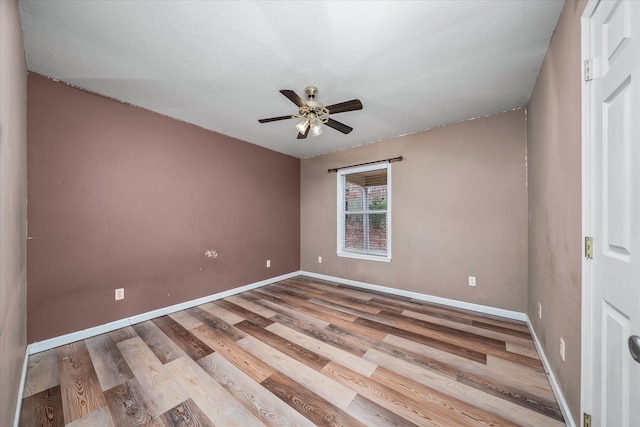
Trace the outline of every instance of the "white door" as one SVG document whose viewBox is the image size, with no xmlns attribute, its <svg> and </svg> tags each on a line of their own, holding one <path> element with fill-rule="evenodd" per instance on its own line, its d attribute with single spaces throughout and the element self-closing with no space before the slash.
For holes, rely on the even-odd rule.
<svg viewBox="0 0 640 427">
<path fill-rule="evenodd" d="M 589 106 L 587 125 L 590 175 L 590 192 L 587 196 L 590 201 L 590 220 L 586 227 L 593 237 L 593 259 L 590 266 L 590 307 L 585 308 L 590 316 L 591 332 L 589 354 L 586 359 L 590 364 L 587 378 L 590 397 L 586 402 L 585 410 L 591 412 L 593 426 L 614 427 L 640 426 L 640 337 L 635 343 L 633 336 L 640 336 L 640 42 L 640 0 L 627 1 L 601 1 L 592 11 L 591 19 L 587 20 L 589 45 L 587 51 L 591 59 L 592 81 L 585 83 Z M 632 355 L 635 350 L 639 353 L 637 362 Z"/>
</svg>

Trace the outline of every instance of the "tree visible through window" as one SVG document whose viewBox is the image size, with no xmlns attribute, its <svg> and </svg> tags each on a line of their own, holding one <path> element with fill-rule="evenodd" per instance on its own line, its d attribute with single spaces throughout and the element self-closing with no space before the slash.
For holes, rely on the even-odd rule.
<svg viewBox="0 0 640 427">
<path fill-rule="evenodd" d="M 338 255 L 361 258 L 386 260 L 390 259 L 389 241 L 390 195 L 388 182 L 389 164 L 339 170 L 338 182 Z"/>
</svg>

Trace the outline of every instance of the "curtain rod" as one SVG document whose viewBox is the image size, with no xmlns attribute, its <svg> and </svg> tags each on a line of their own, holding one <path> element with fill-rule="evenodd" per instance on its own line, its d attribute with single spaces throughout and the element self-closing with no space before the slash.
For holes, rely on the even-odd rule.
<svg viewBox="0 0 640 427">
<path fill-rule="evenodd" d="M 392 163 L 390 162 L 402 161 L 404 157 L 400 156 L 398 157 L 390 158 L 374 161 L 368 162 L 352 165 L 340 167 L 336 168 L 328 169 L 328 173 L 335 172 L 342 169 L 354 167 L 358 166 L 362 166 L 372 164 L 385 162 Z"/>
</svg>

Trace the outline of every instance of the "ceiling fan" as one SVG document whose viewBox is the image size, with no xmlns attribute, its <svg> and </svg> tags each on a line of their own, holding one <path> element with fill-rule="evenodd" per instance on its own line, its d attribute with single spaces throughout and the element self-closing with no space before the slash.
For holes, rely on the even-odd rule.
<svg viewBox="0 0 640 427">
<path fill-rule="evenodd" d="M 303 139 L 307 137 L 310 132 L 313 137 L 322 134 L 322 125 L 324 124 L 345 134 L 349 133 L 354 129 L 329 117 L 329 115 L 339 113 L 362 109 L 363 106 L 360 100 L 356 99 L 326 106 L 315 100 L 318 90 L 315 86 L 309 86 L 305 88 L 306 102 L 292 90 L 285 89 L 280 91 L 284 96 L 297 105 L 299 109 L 297 114 L 257 120 L 261 123 L 264 123 L 288 119 L 301 118 L 304 120 L 295 126 L 299 133 L 296 139 Z"/>
</svg>

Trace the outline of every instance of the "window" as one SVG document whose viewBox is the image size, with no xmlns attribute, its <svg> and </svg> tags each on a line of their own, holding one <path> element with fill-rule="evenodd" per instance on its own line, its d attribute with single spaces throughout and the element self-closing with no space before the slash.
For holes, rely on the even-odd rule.
<svg viewBox="0 0 640 427">
<path fill-rule="evenodd" d="M 337 254 L 340 256 L 387 262 L 391 260 L 390 237 L 391 233 L 390 227 L 391 209 L 390 175 L 391 167 L 389 163 L 338 170 L 338 219 Z"/>
</svg>

